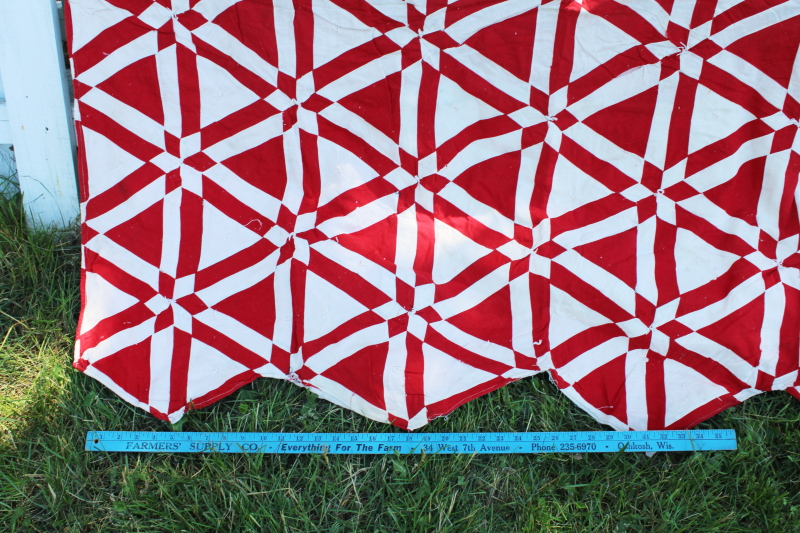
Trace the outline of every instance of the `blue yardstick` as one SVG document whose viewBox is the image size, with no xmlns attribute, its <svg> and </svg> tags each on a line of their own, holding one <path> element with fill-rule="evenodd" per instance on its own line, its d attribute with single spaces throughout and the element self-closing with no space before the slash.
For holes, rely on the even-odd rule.
<svg viewBox="0 0 800 533">
<path fill-rule="evenodd" d="M 330 454 L 368 454 L 375 455 L 395 453 L 486 454 L 575 453 L 632 452 L 656 452 L 734 450 L 737 446 L 735 430 L 634 431 L 628 432 L 605 431 L 591 432 L 459 433 L 245 433 L 89 431 L 85 450 L 101 452 L 195 453 Z"/>
</svg>

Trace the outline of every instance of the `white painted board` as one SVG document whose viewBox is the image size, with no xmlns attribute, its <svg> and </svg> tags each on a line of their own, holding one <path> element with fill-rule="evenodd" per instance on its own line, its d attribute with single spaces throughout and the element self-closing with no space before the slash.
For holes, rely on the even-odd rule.
<svg viewBox="0 0 800 533">
<path fill-rule="evenodd" d="M 31 224 L 46 226 L 54 225 L 65 226 L 75 221 L 79 214 L 79 207 L 74 154 L 74 132 L 69 103 L 60 27 L 55 0 L 0 0 L 0 69 L 2 73 L 11 135 L 17 167 L 19 183 Z"/>
</svg>

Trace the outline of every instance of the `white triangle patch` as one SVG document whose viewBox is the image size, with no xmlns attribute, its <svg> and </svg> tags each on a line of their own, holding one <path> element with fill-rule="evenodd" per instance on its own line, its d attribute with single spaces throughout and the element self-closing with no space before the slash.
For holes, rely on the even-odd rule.
<svg viewBox="0 0 800 533">
<path fill-rule="evenodd" d="M 81 328 L 81 334 L 89 331 L 104 319 L 115 315 L 129 308 L 139 302 L 137 298 L 117 288 L 99 275 L 92 272 L 85 272 L 85 286 L 86 304 L 82 313 Z"/>
<path fill-rule="evenodd" d="M 590 176 L 574 165 L 563 156 L 559 156 L 553 173 L 552 184 L 547 206 L 547 215 L 551 218 L 556 218 L 577 208 L 608 196 L 612 192 L 607 187 Z"/>
<path fill-rule="evenodd" d="M 496 377 L 496 375 L 471 366 L 427 344 L 423 344 L 424 366 L 423 380 L 425 405 L 429 405 L 448 398 L 468 390 L 478 385 L 484 384 Z"/>
<path fill-rule="evenodd" d="M 365 43 L 380 35 L 378 31 L 366 25 L 350 13 L 329 0 L 313 0 L 312 7 L 314 15 L 314 32 L 313 59 L 314 69 L 332 60 L 348 51 Z"/>
<path fill-rule="evenodd" d="M 550 313 L 549 336 L 550 348 L 552 349 L 576 335 L 590 328 L 612 322 L 599 313 L 591 309 L 565 292 L 551 285 L 550 296 Z"/>
<path fill-rule="evenodd" d="M 701 84 L 697 87 L 689 137 L 689 150 L 690 154 L 726 137 L 737 131 L 740 127 L 756 118 L 754 115 L 737 104 L 719 95 Z"/>
<path fill-rule="evenodd" d="M 318 156 L 320 171 L 321 188 L 319 202 L 320 206 L 324 205 L 346 191 L 364 184 L 380 175 L 353 153 L 346 149 L 326 139 L 318 137 Z"/>
<path fill-rule="evenodd" d="M 306 276 L 304 328 L 304 341 L 307 342 L 321 337 L 332 331 L 349 320 L 365 312 L 369 309 L 337 287 L 312 272 L 308 271 Z"/>
<path fill-rule="evenodd" d="M 201 56 L 197 56 L 197 64 L 200 90 L 201 110 L 201 127 L 206 127 L 259 100 L 257 95 L 234 78 L 228 71 L 215 63 Z"/>
<path fill-rule="evenodd" d="M 203 202 L 203 220 L 202 245 L 199 266 L 200 270 L 221 261 L 253 245 L 261 239 L 259 235 L 246 228 L 223 213 L 208 202 Z"/>
<path fill-rule="evenodd" d="M 187 382 L 187 400 L 193 400 L 199 398 L 223 385 L 232 378 L 247 371 L 247 367 L 228 357 L 216 349 L 196 339 L 192 339 Z"/>
<path fill-rule="evenodd" d="M 665 425 L 668 426 L 700 407 L 728 393 L 725 388 L 713 382 L 695 370 L 670 359 L 664 359 L 664 375 L 666 403 L 665 420 Z"/>
<path fill-rule="evenodd" d="M 103 0 L 72 0 L 69 5 L 72 12 L 72 41 L 73 53 L 87 44 L 105 30 L 110 28 L 132 15 L 129 11 L 122 9 L 110 4 Z"/>
<path fill-rule="evenodd" d="M 84 144 L 87 154 L 86 160 L 88 167 L 90 196 L 96 196 L 112 187 L 137 169 L 144 165 L 144 162 L 127 152 L 105 137 L 84 126 Z"/>
<path fill-rule="evenodd" d="M 467 127 L 481 120 L 492 118 L 501 115 L 499 111 L 465 91 L 457 84 L 445 76 L 440 76 L 436 105 L 435 128 L 435 136 L 436 146 L 440 146 L 445 142 L 455 136 Z"/>
<path fill-rule="evenodd" d="M 678 227 L 676 238 L 675 253 L 677 282 L 681 294 L 702 286 L 724 274 L 739 257 L 734 254 L 717 249 L 690 231 Z"/>
<path fill-rule="evenodd" d="M 434 218 L 435 239 L 434 244 L 434 256 L 432 274 L 434 284 L 443 284 L 448 282 L 476 261 L 489 254 L 491 250 L 477 243 L 445 223 Z"/>
<path fill-rule="evenodd" d="M 426 14 L 426 8 L 427 0 L 407 0 L 407 3 L 413 6 L 418 12 L 422 14 Z M 453 0 L 448 0 L 448 3 L 452 3 Z"/>
<path fill-rule="evenodd" d="M 620 54 L 633 47 L 640 45 L 638 41 L 611 23 L 599 16 L 594 15 L 583 9 L 581 9 L 575 29 L 575 41 L 572 71 L 569 81 L 574 81 Z"/>
</svg>

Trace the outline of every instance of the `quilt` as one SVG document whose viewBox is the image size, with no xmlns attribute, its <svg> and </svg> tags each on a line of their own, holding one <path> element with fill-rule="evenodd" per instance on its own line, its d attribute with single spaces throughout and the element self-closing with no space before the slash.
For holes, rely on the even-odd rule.
<svg viewBox="0 0 800 533">
<path fill-rule="evenodd" d="M 800 398 L 800 262 L 797 200 L 800 165 L 800 2 L 774 0 L 67 0 L 66 15 L 79 147 L 82 239 L 82 309 L 73 366 L 156 417 L 176 423 L 188 410 L 208 405 L 260 377 L 284 379 L 372 419 L 412 430 L 514 380 L 546 372 L 562 392 L 597 420 L 618 429 L 686 429 L 762 391 L 785 390 Z"/>
</svg>

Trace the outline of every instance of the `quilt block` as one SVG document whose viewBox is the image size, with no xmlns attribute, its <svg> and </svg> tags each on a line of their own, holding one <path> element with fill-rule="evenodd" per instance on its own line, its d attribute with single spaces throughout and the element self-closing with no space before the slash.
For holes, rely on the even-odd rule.
<svg viewBox="0 0 800 533">
<path fill-rule="evenodd" d="M 596 419 L 617 429 L 687 428 L 761 391 L 786 390 L 799 397 L 800 266 L 797 191 L 800 162 L 800 4 L 796 1 L 720 0 L 69 0 L 66 7 L 79 148 L 83 244 L 82 308 L 74 365 L 135 405 L 173 422 L 261 377 L 282 378 L 371 418 L 412 430 L 464 403 L 521 378 L 547 371 L 561 390 Z"/>
</svg>

